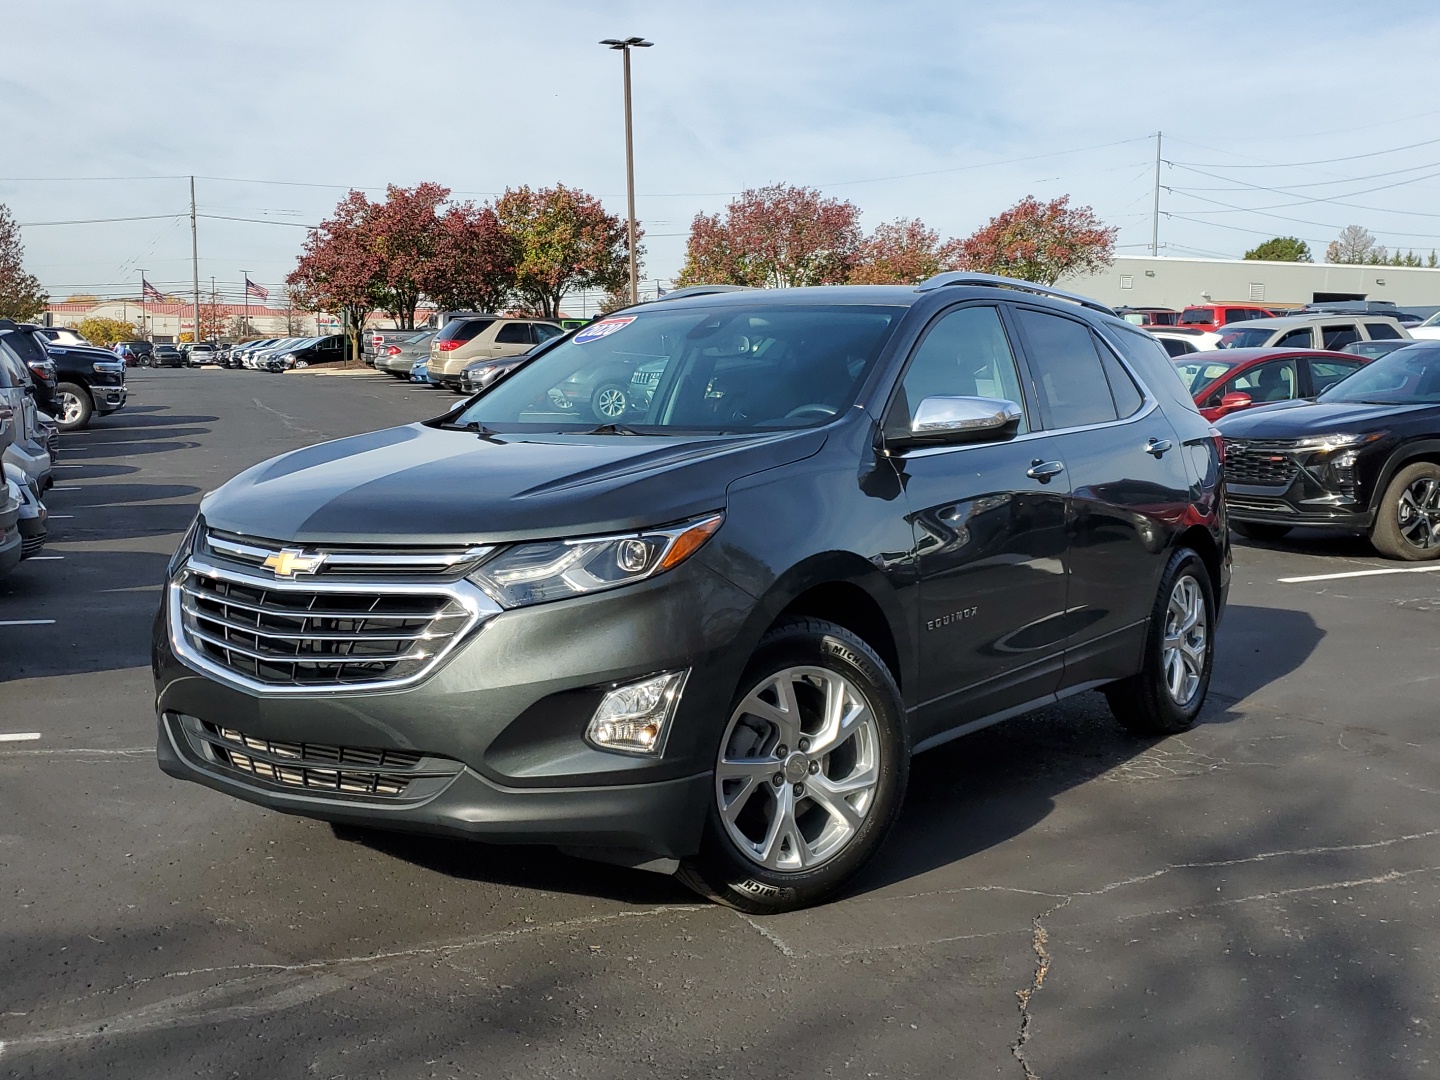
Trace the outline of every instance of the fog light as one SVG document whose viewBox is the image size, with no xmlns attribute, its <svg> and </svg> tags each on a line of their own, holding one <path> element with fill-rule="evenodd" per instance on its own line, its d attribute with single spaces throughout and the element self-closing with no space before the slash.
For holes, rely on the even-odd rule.
<svg viewBox="0 0 1440 1080">
<path fill-rule="evenodd" d="M 587 727 L 586 739 L 599 749 L 628 753 L 652 755 L 660 752 L 688 672 L 684 670 L 657 675 L 613 689 L 605 695 Z"/>
</svg>

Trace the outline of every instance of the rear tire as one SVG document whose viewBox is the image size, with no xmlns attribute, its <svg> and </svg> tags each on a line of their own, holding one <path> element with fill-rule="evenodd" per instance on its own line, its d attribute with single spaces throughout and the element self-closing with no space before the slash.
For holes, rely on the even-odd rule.
<svg viewBox="0 0 1440 1080">
<path fill-rule="evenodd" d="M 606 382 L 597 387 L 591 396 L 590 407 L 596 419 L 602 423 L 613 423 L 622 420 L 629 408 L 628 391 L 620 383 Z"/>
<path fill-rule="evenodd" d="M 798 619 L 780 624 L 765 635 L 743 674 L 716 752 L 716 780 L 699 855 L 683 861 L 676 878 L 711 900 L 753 914 L 779 913 L 820 903 L 856 875 L 882 845 L 899 813 L 908 779 L 910 750 L 901 699 L 891 673 L 871 647 L 848 630 L 822 620 Z"/>
<path fill-rule="evenodd" d="M 1215 610 L 1213 586 L 1204 563 L 1192 549 L 1182 548 L 1174 552 L 1161 579 L 1148 627 L 1141 672 L 1107 686 L 1104 691 L 1114 716 L 1125 728 L 1138 735 L 1164 735 L 1180 733 L 1192 727 L 1204 704 L 1213 667 Z"/>
<path fill-rule="evenodd" d="M 1262 542 L 1278 542 L 1291 532 L 1291 526 L 1261 523 L 1239 522 L 1232 521 L 1229 526 L 1234 532 L 1247 539 Z"/>
<path fill-rule="evenodd" d="M 88 426 L 94 411 L 93 401 L 84 386 L 69 382 L 59 382 L 56 388 L 59 410 L 56 420 L 60 431 L 69 431 L 82 430 Z"/>
<path fill-rule="evenodd" d="M 1370 538 L 1374 547 L 1386 557 L 1406 561 L 1426 561 L 1440 558 L 1440 466 L 1430 462 L 1416 462 L 1399 470 L 1390 483 L 1380 503 Z"/>
</svg>

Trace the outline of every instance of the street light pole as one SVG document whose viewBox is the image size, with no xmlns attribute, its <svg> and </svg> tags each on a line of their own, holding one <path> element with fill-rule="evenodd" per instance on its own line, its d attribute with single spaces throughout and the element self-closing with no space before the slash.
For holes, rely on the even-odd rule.
<svg viewBox="0 0 1440 1080">
<path fill-rule="evenodd" d="M 633 36 L 626 39 L 606 39 L 599 43 L 623 53 L 624 103 L 628 216 L 628 260 L 630 299 L 632 304 L 639 302 L 637 255 L 634 169 L 630 49 L 650 47 L 654 44 L 640 37 Z"/>
</svg>

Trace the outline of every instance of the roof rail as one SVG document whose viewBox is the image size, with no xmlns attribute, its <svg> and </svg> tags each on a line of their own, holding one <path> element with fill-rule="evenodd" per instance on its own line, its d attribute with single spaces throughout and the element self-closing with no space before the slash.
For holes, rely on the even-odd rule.
<svg viewBox="0 0 1440 1080">
<path fill-rule="evenodd" d="M 1068 301 L 1101 313 L 1114 316 L 1116 314 L 1112 308 L 1092 299 L 1070 292 L 1039 284 L 987 273 L 960 271 L 935 274 L 916 287 L 920 291 L 929 291 L 947 286 L 966 285 L 1005 288 Z"/>
<path fill-rule="evenodd" d="M 725 284 L 710 284 L 686 287 L 668 292 L 657 298 L 656 302 L 662 302 L 677 299 L 681 299 L 704 295 L 740 291 L 746 291 L 752 288 L 748 286 Z"/>
</svg>

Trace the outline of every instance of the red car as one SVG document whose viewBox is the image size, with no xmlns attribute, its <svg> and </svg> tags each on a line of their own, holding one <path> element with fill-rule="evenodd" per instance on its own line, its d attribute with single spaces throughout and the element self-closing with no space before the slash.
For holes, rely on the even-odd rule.
<svg viewBox="0 0 1440 1080">
<path fill-rule="evenodd" d="M 1203 416 L 1210 421 L 1257 405 L 1300 398 L 1312 398 L 1374 359 L 1366 356 L 1320 350 L 1303 350 L 1278 348 L 1251 348 L 1214 350 L 1187 354 L 1174 360 L 1176 368 Z"/>
<path fill-rule="evenodd" d="M 1240 302 L 1218 302 L 1188 306 L 1181 312 L 1177 326 L 1206 331 L 1214 331 L 1227 324 L 1242 321 L 1273 317 L 1280 314 L 1259 304 Z"/>
</svg>

